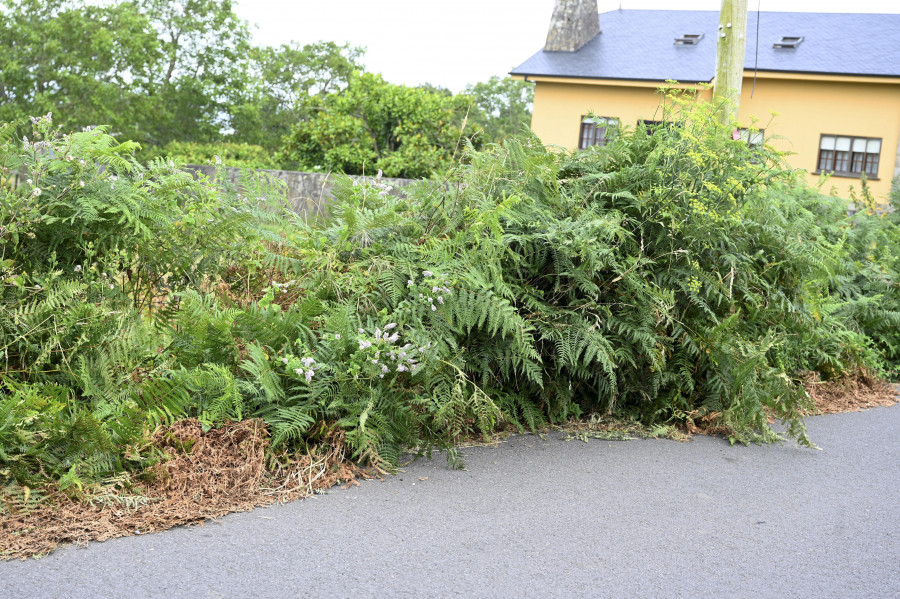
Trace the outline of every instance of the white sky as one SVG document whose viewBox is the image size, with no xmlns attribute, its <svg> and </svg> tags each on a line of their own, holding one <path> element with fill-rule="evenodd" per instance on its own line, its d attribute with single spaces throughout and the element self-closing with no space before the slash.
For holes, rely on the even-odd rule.
<svg viewBox="0 0 900 599">
<path fill-rule="evenodd" d="M 387 81 L 410 85 L 430 83 L 459 91 L 467 84 L 485 80 L 494 75 L 503 75 L 542 48 L 555 0 L 237 0 L 236 13 L 254 25 L 254 42 L 263 45 L 277 45 L 294 41 L 303 44 L 326 40 L 367 47 L 364 64 L 368 70 L 382 73 Z M 749 10 L 775 11 L 900 13 L 900 0 L 748 0 Z M 722 0 L 598 0 L 599 12 L 621 8 L 632 9 L 676 9 L 719 10 Z"/>
</svg>

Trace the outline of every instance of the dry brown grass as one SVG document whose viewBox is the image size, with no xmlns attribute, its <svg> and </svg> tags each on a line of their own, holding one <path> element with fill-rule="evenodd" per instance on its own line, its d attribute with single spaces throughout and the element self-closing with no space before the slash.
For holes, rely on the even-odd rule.
<svg viewBox="0 0 900 599">
<path fill-rule="evenodd" d="M 875 407 L 891 406 L 897 403 L 899 392 L 897 387 L 877 377 L 872 372 L 861 371 L 839 379 L 824 381 L 820 380 L 818 373 L 813 372 L 805 373 L 802 378 L 805 388 L 814 402 L 817 414 L 826 414 L 858 411 Z"/>
<path fill-rule="evenodd" d="M 204 432 L 197 420 L 184 420 L 158 430 L 153 435 L 154 442 L 172 456 L 143 474 L 147 481 L 128 489 L 121 487 L 96 490 L 76 498 L 50 488 L 40 502 L 6 499 L 0 518 L 0 559 L 22 558 L 49 553 L 62 543 L 84 544 L 123 536 L 161 531 L 177 526 L 199 524 L 232 512 L 243 511 L 275 502 L 294 500 L 366 474 L 345 459 L 342 433 L 333 433 L 322 446 L 328 449 L 267 462 L 268 436 L 264 423 L 258 419 L 232 423 Z"/>
</svg>

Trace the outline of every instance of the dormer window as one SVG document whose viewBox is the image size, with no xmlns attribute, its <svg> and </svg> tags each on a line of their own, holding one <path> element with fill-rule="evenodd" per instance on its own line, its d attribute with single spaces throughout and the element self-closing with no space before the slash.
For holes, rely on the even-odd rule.
<svg viewBox="0 0 900 599">
<path fill-rule="evenodd" d="M 697 45 L 704 36 L 704 34 L 686 34 L 682 36 L 675 39 L 674 45 Z"/>
<path fill-rule="evenodd" d="M 797 48 L 804 39 L 804 37 L 800 36 L 782 36 L 779 41 L 773 44 L 773 48 L 778 49 L 793 48 Z"/>
</svg>

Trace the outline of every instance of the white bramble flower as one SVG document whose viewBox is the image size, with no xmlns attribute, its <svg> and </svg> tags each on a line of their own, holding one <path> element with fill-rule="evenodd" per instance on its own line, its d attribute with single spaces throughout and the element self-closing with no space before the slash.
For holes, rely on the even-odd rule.
<svg viewBox="0 0 900 599">
<path fill-rule="evenodd" d="M 299 375 L 303 373 L 303 369 L 301 368 L 296 368 L 295 371 L 296 374 Z"/>
<path fill-rule="evenodd" d="M 35 197 L 37 197 L 41 195 L 42 191 L 40 188 L 34 188 L 32 192 L 32 196 Z"/>
<path fill-rule="evenodd" d="M 382 365 L 382 372 L 383 374 L 387 374 L 389 372 L 389 368 L 385 365 Z"/>
<path fill-rule="evenodd" d="M 409 279 L 407 282 L 407 286 L 410 287 L 414 285 L 414 283 L 412 279 Z"/>
<path fill-rule="evenodd" d="M 214 155 L 215 164 L 217 165 L 221 165 L 223 163 L 218 155 Z"/>
<path fill-rule="evenodd" d="M 391 335 L 392 336 L 385 338 L 391 343 L 395 343 L 399 338 L 399 333 L 395 333 Z"/>
<path fill-rule="evenodd" d="M 436 306 L 432 304 L 431 307 L 430 305 L 432 311 L 436 311 L 437 310 Z"/>
<path fill-rule="evenodd" d="M 83 180 L 81 180 L 80 179 L 79 184 L 81 188 L 85 187 L 85 184 Z"/>
<path fill-rule="evenodd" d="M 288 364 L 289 361 L 288 358 L 284 357 L 286 358 L 282 358 L 282 362 L 285 364 Z"/>
<path fill-rule="evenodd" d="M 33 185 L 33 180 L 30 178 L 29 178 L 25 181 L 29 184 L 27 185 Z"/>
<path fill-rule="evenodd" d="M 80 265 L 76 265 L 74 268 L 74 272 L 81 272 L 82 270 L 82 266 Z"/>
<path fill-rule="evenodd" d="M 335 334 L 335 338 L 336 340 L 340 340 L 341 339 L 341 335 L 338 333 L 339 334 Z"/>
<path fill-rule="evenodd" d="M 307 382 L 310 382 L 314 375 L 314 370 L 310 369 L 305 372 L 305 378 Z"/>
<path fill-rule="evenodd" d="M 397 323 L 390 323 L 386 325 L 385 325 L 384 329 L 385 331 L 390 330 L 396 327 L 397 325 Z"/>
<path fill-rule="evenodd" d="M 174 161 L 170 160 L 168 161 L 168 165 L 170 168 L 174 168 L 175 164 L 174 165 Z"/>
<path fill-rule="evenodd" d="M 437 298 L 439 303 L 442 304 L 444 303 L 444 300 L 442 296 L 438 296 L 438 298 Z"/>
<path fill-rule="evenodd" d="M 305 357 L 301 359 L 301 362 L 305 367 L 310 368 L 313 363 L 314 365 L 315 361 L 316 360 L 310 357 Z"/>
<path fill-rule="evenodd" d="M 434 273 L 431 271 L 425 270 L 427 271 L 423 271 L 422 275 L 427 278 L 433 276 Z"/>
</svg>

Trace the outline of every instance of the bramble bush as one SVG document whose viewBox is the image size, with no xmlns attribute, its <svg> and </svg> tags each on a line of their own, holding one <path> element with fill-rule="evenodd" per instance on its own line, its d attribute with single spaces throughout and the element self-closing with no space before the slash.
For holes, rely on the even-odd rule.
<svg viewBox="0 0 900 599">
<path fill-rule="evenodd" d="M 309 223 L 287 212 L 272 182 L 247 174 L 236 188 L 223 179 L 197 181 L 163 158 L 143 167 L 132 158 L 133 144 L 118 144 L 101 129 L 64 136 L 54 133 L 48 119 L 36 120 L 33 140 L 15 141 L 7 128 L 0 149 L 2 168 L 26 172 L 26 184 L 0 191 L 0 335 L 4 361 L 0 395 L 0 476 L 23 483 L 50 479 L 71 490 L 121 470 L 137 472 L 161 457 L 147 440 L 155 425 L 194 416 L 207 426 L 253 417 L 267 421 L 274 451 L 293 451 L 317 444 L 341 428 L 354 458 L 386 468 L 397 463 L 401 450 L 451 448 L 460 438 L 510 425 L 525 430 L 596 412 L 656 423 L 714 421 L 739 442 L 777 441 L 770 415 L 786 423 L 786 435 L 808 445 L 802 414 L 811 407 L 799 377 L 811 369 L 831 378 L 867 367 L 886 375 L 897 372 L 900 238 L 896 214 L 868 209 L 850 217 L 845 202 L 810 190 L 770 147 L 752 148 L 731 136 L 704 106 L 673 96 L 664 117 L 679 126 L 622 131 L 609 146 L 572 154 L 548 149 L 530 136 L 474 152 L 444 181 L 417 183 L 397 198 L 380 179 L 362 185 L 340 177 L 328 219 Z"/>
</svg>

